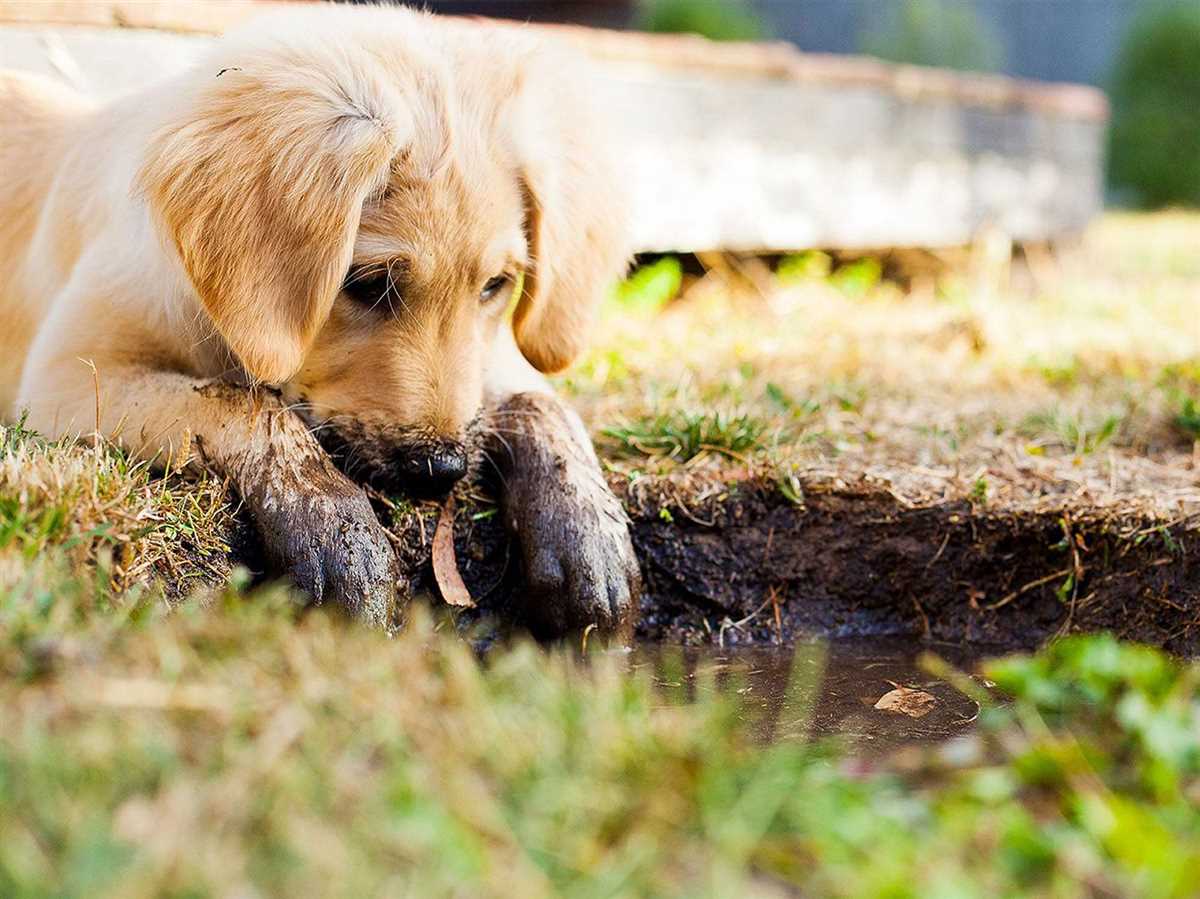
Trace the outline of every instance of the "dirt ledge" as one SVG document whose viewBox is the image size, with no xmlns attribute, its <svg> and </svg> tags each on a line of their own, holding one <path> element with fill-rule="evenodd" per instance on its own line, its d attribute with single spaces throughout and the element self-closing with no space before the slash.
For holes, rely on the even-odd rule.
<svg viewBox="0 0 1200 899">
<path fill-rule="evenodd" d="M 905 635 L 942 640 L 1028 646 L 1067 631 L 1105 630 L 1191 654 L 1200 649 L 1200 540 L 1194 527 L 1083 510 L 991 511 L 960 502 L 909 509 L 884 490 L 867 486 L 819 492 L 807 488 L 803 509 L 762 485 L 744 485 L 707 528 L 691 520 L 670 526 L 641 515 L 635 524 L 636 541 L 650 587 L 643 631 L 662 639 L 689 640 L 715 613 L 739 622 L 759 609 L 773 588 L 781 610 L 777 626 L 772 604 L 761 610 L 735 638 L 760 641 L 814 633 L 828 636 Z"/>
<path fill-rule="evenodd" d="M 1200 653 L 1200 520 L 1166 522 L 1138 512 L 1060 505 L 1027 510 L 987 509 L 964 501 L 917 506 L 907 504 L 876 482 L 802 483 L 803 505 L 785 499 L 773 482 L 746 479 L 697 491 L 704 498 L 682 504 L 678 485 L 650 477 L 631 485 L 613 483 L 628 508 L 646 585 L 638 636 L 646 640 L 680 643 L 760 644 L 814 636 L 845 637 L 904 635 L 918 638 L 1027 648 L 1061 633 L 1104 630 L 1189 655 Z M 522 587 L 519 561 L 495 516 L 466 507 L 455 520 L 456 546 L 462 575 L 483 609 L 505 620 L 519 616 Z M 425 507 L 392 524 L 399 550 L 414 576 L 414 590 L 433 590 L 428 551 L 437 512 Z"/>
</svg>

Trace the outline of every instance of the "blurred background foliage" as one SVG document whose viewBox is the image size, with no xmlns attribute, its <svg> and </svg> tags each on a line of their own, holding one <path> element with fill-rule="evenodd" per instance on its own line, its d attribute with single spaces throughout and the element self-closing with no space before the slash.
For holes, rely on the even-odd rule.
<svg viewBox="0 0 1200 899">
<path fill-rule="evenodd" d="M 903 0 L 884 5 L 879 18 L 869 24 L 859 38 L 861 52 L 889 61 L 972 71 L 996 71 L 1004 65 L 1004 54 L 1002 44 L 981 19 L 974 3 L 969 0 Z"/>
<path fill-rule="evenodd" d="M 1110 137 L 1109 178 L 1119 200 L 1141 206 L 1200 205 L 1200 3 L 1189 4 L 1150 2 L 1128 34 L 1116 66 L 1110 93 L 1114 109 Z"/>
<path fill-rule="evenodd" d="M 698 34 L 713 40 L 759 40 L 770 36 L 770 31 L 763 17 L 744 0 L 641 0 L 637 25 L 642 30 L 653 32 Z"/>
</svg>

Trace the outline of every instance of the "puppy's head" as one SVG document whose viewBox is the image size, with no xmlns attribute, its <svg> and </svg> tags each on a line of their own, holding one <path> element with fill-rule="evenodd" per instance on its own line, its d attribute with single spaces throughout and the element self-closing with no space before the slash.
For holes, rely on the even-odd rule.
<svg viewBox="0 0 1200 899">
<path fill-rule="evenodd" d="M 467 429 L 480 408 L 493 342 L 510 326 L 523 355 L 541 372 L 562 369 L 580 352 L 596 305 L 627 259 L 614 175 L 593 134 L 598 125 L 555 52 L 504 31 L 459 25 L 404 11 L 335 11 L 299 17 L 305 24 L 233 41 L 193 77 L 194 90 L 152 142 L 141 176 L 142 186 L 216 332 L 250 380 L 278 386 L 349 468 L 386 485 L 441 493 L 466 471 Z"/>
</svg>

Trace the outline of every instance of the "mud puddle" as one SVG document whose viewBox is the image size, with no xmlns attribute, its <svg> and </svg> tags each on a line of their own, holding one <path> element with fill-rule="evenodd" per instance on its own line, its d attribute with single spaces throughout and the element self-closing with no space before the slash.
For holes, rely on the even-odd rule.
<svg viewBox="0 0 1200 899">
<path fill-rule="evenodd" d="M 984 659 L 1000 654 L 995 648 L 952 644 L 920 644 L 913 640 L 884 639 L 801 642 L 791 646 L 729 648 L 643 644 L 634 651 L 631 663 L 634 670 L 649 673 L 665 706 L 687 704 L 715 693 L 732 699 L 739 722 L 751 737 L 762 742 L 839 738 L 860 754 L 884 753 L 912 744 L 943 741 L 970 732 L 978 716 L 979 705 L 945 681 L 923 670 L 918 660 L 925 651 L 936 655 L 970 675 Z"/>
</svg>

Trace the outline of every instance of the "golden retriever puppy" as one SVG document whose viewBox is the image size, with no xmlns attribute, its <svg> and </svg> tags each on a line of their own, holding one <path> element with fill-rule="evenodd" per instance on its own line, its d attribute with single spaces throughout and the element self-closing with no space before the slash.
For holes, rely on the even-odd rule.
<svg viewBox="0 0 1200 899">
<path fill-rule="evenodd" d="M 336 601 L 368 622 L 385 627 L 399 619 L 402 573 L 366 496 L 347 474 L 394 488 L 441 495 L 466 473 L 473 448 L 488 452 L 500 473 L 504 519 L 521 546 L 535 623 L 545 630 L 618 625 L 635 609 L 640 582 L 623 512 L 601 477 L 594 452 L 577 416 L 552 395 L 542 373 L 564 368 L 582 349 L 597 303 L 628 259 L 616 173 L 578 61 L 516 29 L 450 20 L 402 9 L 322 7 L 270 17 L 224 39 L 191 71 L 99 107 L 49 82 L 15 74 L 0 74 L 0 412 L 52 435 L 105 435 L 146 459 L 206 466 L 230 478 L 249 509 L 273 566 L 320 602 Z"/>
</svg>

